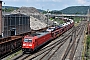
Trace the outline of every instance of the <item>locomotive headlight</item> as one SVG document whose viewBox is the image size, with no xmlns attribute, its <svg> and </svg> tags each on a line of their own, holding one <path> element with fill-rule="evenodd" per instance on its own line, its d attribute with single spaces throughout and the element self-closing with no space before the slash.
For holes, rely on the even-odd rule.
<svg viewBox="0 0 90 60">
<path fill-rule="evenodd" d="M 32 46 L 30 43 L 29 46 Z"/>
<path fill-rule="evenodd" d="M 26 44 L 23 44 L 23 46 L 26 46 Z"/>
</svg>

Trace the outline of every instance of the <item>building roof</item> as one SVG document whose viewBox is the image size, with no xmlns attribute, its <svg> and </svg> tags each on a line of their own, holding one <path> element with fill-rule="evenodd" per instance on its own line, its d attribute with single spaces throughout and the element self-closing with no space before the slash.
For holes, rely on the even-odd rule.
<svg viewBox="0 0 90 60">
<path fill-rule="evenodd" d="M 32 36 L 35 36 L 40 37 L 45 35 L 51 32 L 43 31 L 45 32 L 37 32 L 32 34 Z"/>
<path fill-rule="evenodd" d="M 12 14 L 11 12 L 6 12 L 4 13 L 3 11 L 2 15 L 5 16 L 17 16 L 15 15 L 19 16 L 19 15 L 23 16 L 27 17 L 25 16 L 30 17 L 25 14 L 18 13 L 14 14 L 16 13 Z"/>
</svg>

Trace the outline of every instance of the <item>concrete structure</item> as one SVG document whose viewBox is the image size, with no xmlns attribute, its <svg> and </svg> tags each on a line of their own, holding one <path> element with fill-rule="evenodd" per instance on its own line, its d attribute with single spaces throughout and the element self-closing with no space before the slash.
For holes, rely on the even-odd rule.
<svg viewBox="0 0 90 60">
<path fill-rule="evenodd" d="M 30 31 L 30 17 L 26 15 L 22 14 L 18 13 L 20 14 L 10 14 L 4 15 L 2 20 L 4 21 L 2 21 L 4 26 L 3 29 L 2 37 L 6 37 L 14 35 L 16 35 L 28 32 Z"/>
</svg>

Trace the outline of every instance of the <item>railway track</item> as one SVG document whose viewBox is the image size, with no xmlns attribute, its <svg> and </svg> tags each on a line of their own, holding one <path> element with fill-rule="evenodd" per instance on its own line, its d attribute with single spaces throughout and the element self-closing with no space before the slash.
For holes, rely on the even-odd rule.
<svg viewBox="0 0 90 60">
<path fill-rule="evenodd" d="M 48 58 L 47 60 L 50 60 L 53 56 L 60 48 L 66 41 L 70 36 L 69 37 L 65 39 L 65 41 L 60 44 L 59 44 L 55 47 L 49 51 L 43 56 L 39 59 L 42 60 L 45 58 L 46 55 Z M 48 54 L 49 54 L 49 55 L 48 56 Z"/>
<path fill-rule="evenodd" d="M 22 54 L 16 58 L 15 58 L 16 60 L 24 60 L 24 59 L 34 59 L 41 55 L 41 54 L 45 54 L 39 59 L 42 60 L 50 51 L 53 50 L 53 53 L 51 54 L 48 59 L 51 59 L 52 56 L 55 54 L 55 52 L 66 42 L 66 39 L 65 38 L 68 35 L 70 38 L 71 34 L 70 34 L 70 36 L 67 34 L 67 35 L 65 35 L 65 37 L 63 37 L 62 39 L 60 39 L 60 41 L 59 40 L 52 44 L 51 44 L 39 50 L 39 51 L 36 52 L 36 53 L 33 53 L 33 54 Z M 77 27 L 77 31 L 80 28 L 80 26 Z M 57 46 L 57 49 L 55 48 L 55 49 L 52 49 Z M 55 46 L 54 44 L 57 43 Z M 65 40 L 63 40 L 64 38 Z M 60 42 L 60 41 L 62 41 Z M 62 40 L 63 40 L 63 41 Z M 51 46 L 52 46 L 52 47 Z M 51 47 L 51 48 L 50 47 Z M 41 52 L 40 52 L 41 51 Z M 42 52 L 43 51 L 43 52 Z"/>
<path fill-rule="evenodd" d="M 8 56 L 9 55 L 11 55 L 19 50 L 22 50 L 18 48 L 16 49 L 15 49 L 11 52 L 2 56 L 1 58 L 0 56 L 0 59 L 2 59 Z M 32 33 L 34 32 L 33 30 Z M 30 32 L 29 31 L 29 33 L 30 33 Z"/>
<path fill-rule="evenodd" d="M 32 30 L 33 31 L 27 32 L 27 33 L 20 34 L 15 36 L 9 36 L 10 37 L 2 38 L 0 39 L 0 48 L 2 50 L 2 52 L 0 52 L 1 55 L 0 55 L 0 59 L 2 59 L 8 56 L 8 55 L 10 55 L 18 51 L 21 50 L 21 43 L 23 36 L 27 35 L 27 34 L 30 34 L 38 31 L 43 31 L 47 29 L 47 27 L 39 30 Z M 4 49 L 4 47 L 9 47 L 9 48 L 6 48 Z M 5 53 L 2 53 L 5 50 Z M 11 45 L 10 45 L 11 44 Z M 14 45 L 13 45 L 14 44 Z M 9 45 L 10 45 L 10 46 Z M 1 48 L 2 48 L 2 49 Z M 8 51 L 7 50 L 8 50 Z M 7 51 L 7 52 L 6 52 Z M 2 54 L 1 53 L 2 53 Z"/>
<path fill-rule="evenodd" d="M 49 46 L 47 46 L 39 50 L 37 53 L 31 55 L 31 54 L 22 59 L 22 60 L 24 60 L 24 59 L 34 59 L 42 54 L 45 54 L 45 55 L 42 56 L 44 56 L 47 55 L 47 53 L 49 53 L 51 50 L 53 50 L 54 47 L 56 47 L 58 45 L 57 49 L 56 50 L 54 49 L 55 50 L 54 53 L 52 53 L 52 55 L 50 57 L 52 57 L 55 53 L 62 46 L 71 35 L 70 33 L 72 32 L 69 33 L 62 38 L 62 39 L 58 40 L 52 44 L 51 44 Z M 17 58 L 14 58 L 18 60 L 21 59 L 22 57 L 19 58 L 18 59 Z M 43 51 L 42 53 L 41 51 Z M 47 52 L 46 54 L 45 52 Z M 43 57 L 41 58 L 42 59 Z M 66 36 L 68 36 L 66 37 Z M 65 39 L 65 38 L 67 38 Z M 70 34 L 70 35 L 69 35 Z M 51 46 L 52 46 L 52 47 Z M 51 47 L 51 48 L 50 48 Z M 40 52 L 39 51 L 40 51 Z M 50 59 L 50 58 L 49 59 Z"/>
<path fill-rule="evenodd" d="M 48 52 L 47 50 L 42 53 L 38 55 L 41 55 L 41 57 L 37 57 L 37 56 L 33 57 L 32 58 L 29 56 L 25 58 L 25 60 L 29 60 L 30 59 L 30 60 L 36 60 L 37 58 L 38 60 L 49 60 L 52 59 L 53 56 L 54 56 L 54 54 L 60 49 L 61 46 L 67 41 L 67 39 L 69 39 L 71 37 L 71 32 L 61 39 L 62 39 L 57 41 L 57 44 L 56 45 L 54 45 L 54 47 L 53 48 L 49 48 Z M 62 43 L 60 41 L 63 41 Z M 69 34 L 70 34 L 70 35 Z M 67 36 L 68 35 L 68 36 Z M 55 43 L 54 43 L 55 44 Z M 45 53 L 44 53 L 45 52 Z"/>
<path fill-rule="evenodd" d="M 58 41 L 56 41 L 57 43 L 52 44 L 44 48 L 43 48 L 36 53 L 35 53 L 31 55 L 29 55 L 22 59 L 22 60 L 26 59 L 26 60 L 30 59 L 34 59 L 39 56 L 43 54 L 45 54 L 44 57 L 48 54 L 46 53 L 48 53 L 52 50 L 57 48 L 61 48 L 59 47 L 62 46 L 65 42 L 70 36 L 69 34 L 69 36 L 65 38 L 65 37 Z M 22 57 L 18 59 L 16 60 L 18 60 L 22 58 Z M 58 47 L 55 46 L 59 45 L 58 46 Z M 43 58 L 42 56 L 41 60 Z M 56 48 L 55 48 L 55 47 L 56 47 Z"/>
<path fill-rule="evenodd" d="M 72 60 L 73 59 L 76 51 L 81 37 L 84 31 L 84 27 L 86 26 L 82 26 L 81 29 L 80 33 L 77 39 L 76 40 L 76 41 L 73 46 L 75 48 L 72 48 L 72 52 L 71 50 L 72 56 L 70 53 L 70 58 L 69 56 L 70 60 Z"/>
<path fill-rule="evenodd" d="M 74 35 L 75 38 L 73 39 L 74 41 L 68 45 L 68 46 L 61 60 L 65 60 L 68 54 L 68 57 L 69 55 L 68 59 L 73 60 L 74 55 L 78 46 L 79 41 L 82 35 L 84 29 L 84 25 L 86 24 L 82 25 L 80 23 L 81 27 L 77 34 L 76 35 L 76 31 Z"/>
<path fill-rule="evenodd" d="M 56 47 L 53 44 L 57 43 L 57 45 L 60 44 L 58 47 L 59 49 L 61 45 L 63 45 L 66 42 L 63 40 L 66 36 L 68 36 L 68 34 L 65 35 L 62 39 L 60 39 L 61 41 L 64 41 L 64 42 L 62 42 L 63 43 L 59 42 L 59 40 L 53 43 L 53 44 L 51 44 L 39 50 L 38 52 L 46 49 L 47 47 L 48 49 L 46 51 L 43 52 L 41 54 L 45 52 L 47 52 L 48 53 L 49 51 L 53 50 L 54 47 Z M 22 54 L 19 56 L 15 58 L 13 58 L 17 60 L 23 60 L 23 59 L 27 59 L 29 57 L 30 59 L 33 59 L 35 57 L 35 58 L 40 55 L 40 53 L 36 55 L 35 55 L 37 52 L 35 54 L 29 54 L 29 55 L 27 54 L 25 55 L 25 54 Z M 54 53 L 50 57 L 52 57 L 58 49 L 54 51 Z M 53 46 L 51 49 L 48 47 Z M 79 29 L 79 27 L 77 27 L 77 31 Z M 30 58 L 30 56 L 34 56 L 32 58 Z M 71 35 L 70 33 L 71 33 L 72 31 L 69 33 Z M 41 58 L 41 59 L 43 59 Z M 70 36 L 69 36 L 70 37 Z M 59 42 L 59 43 L 58 42 Z M 60 43 L 61 43 L 61 44 Z M 48 52 L 47 51 L 48 51 Z M 50 59 L 50 58 L 49 58 Z M 13 59 L 12 60 L 13 60 Z"/>
</svg>

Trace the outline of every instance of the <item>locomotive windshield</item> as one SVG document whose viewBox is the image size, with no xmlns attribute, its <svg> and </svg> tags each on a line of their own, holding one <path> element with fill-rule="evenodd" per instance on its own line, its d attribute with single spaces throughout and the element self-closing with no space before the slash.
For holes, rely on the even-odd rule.
<svg viewBox="0 0 90 60">
<path fill-rule="evenodd" d="M 24 42 L 32 42 L 32 40 L 30 39 L 26 39 L 25 37 Z"/>
</svg>

